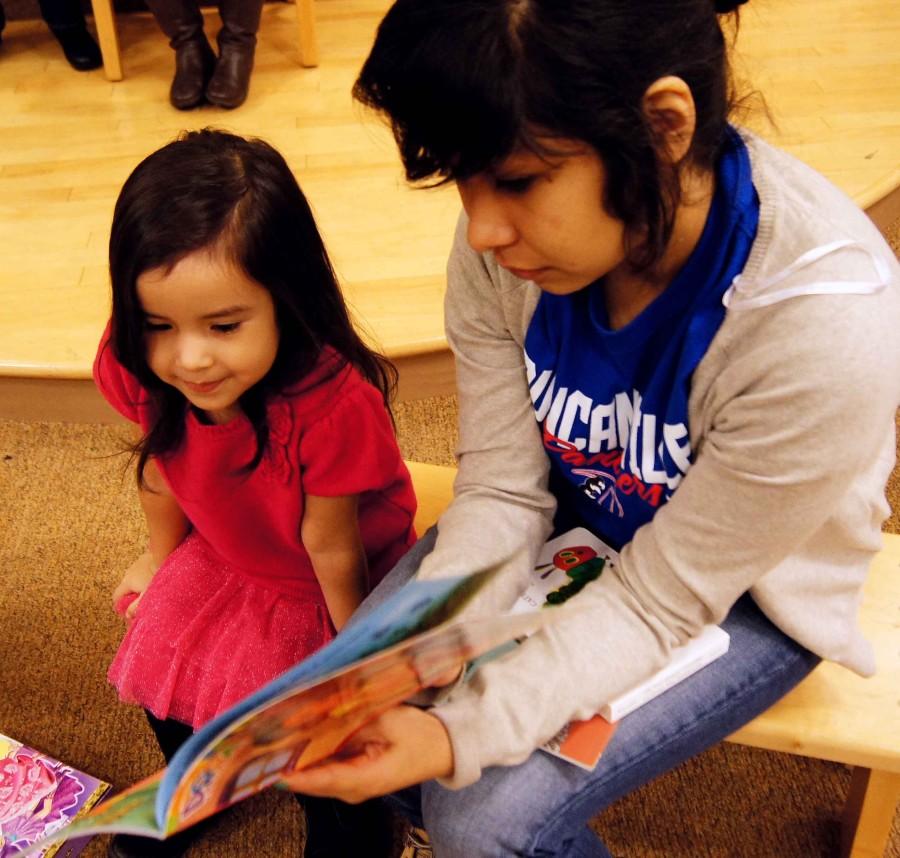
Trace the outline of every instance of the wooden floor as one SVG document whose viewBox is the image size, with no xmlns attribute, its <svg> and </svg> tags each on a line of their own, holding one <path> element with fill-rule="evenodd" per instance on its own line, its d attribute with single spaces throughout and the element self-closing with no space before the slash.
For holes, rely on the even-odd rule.
<svg viewBox="0 0 900 858">
<path fill-rule="evenodd" d="M 117 20 L 125 80 L 110 84 L 101 70 L 80 74 L 70 70 L 42 22 L 9 22 L 0 50 L 0 416 L 23 416 L 23 402 L 34 400 L 49 418 L 70 393 L 78 398 L 88 389 L 89 365 L 108 310 L 106 251 L 112 206 L 122 182 L 139 160 L 183 129 L 213 125 L 267 138 L 285 154 L 311 201 L 348 296 L 365 331 L 400 363 L 406 397 L 446 391 L 451 384 L 441 313 L 445 261 L 459 204 L 453 190 L 415 191 L 406 188 L 388 131 L 351 102 L 349 90 L 389 0 L 316 0 L 321 67 L 307 70 L 298 66 L 295 9 L 279 2 L 265 5 L 250 99 L 233 113 L 210 107 L 183 114 L 167 105 L 173 55 L 149 14 L 121 15 Z M 769 0 L 744 6 L 735 64 L 744 84 L 762 91 L 777 126 L 769 126 L 758 109 L 748 123 L 831 178 L 885 226 L 900 213 L 900 5 L 894 0 Z M 219 19 L 210 11 L 206 29 L 214 33 Z"/>
</svg>

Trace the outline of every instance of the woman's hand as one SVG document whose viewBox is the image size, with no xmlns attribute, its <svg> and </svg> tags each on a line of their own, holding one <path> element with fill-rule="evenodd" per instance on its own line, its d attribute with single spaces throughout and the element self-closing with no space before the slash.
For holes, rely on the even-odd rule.
<svg viewBox="0 0 900 858">
<path fill-rule="evenodd" d="M 121 581 L 113 591 L 112 598 L 114 609 L 123 614 L 127 623 L 134 618 L 140 599 L 156 573 L 158 568 L 149 550 L 139 556 L 126 571 Z M 121 600 L 127 600 L 123 612 L 120 606 Z M 134 597 L 129 599 L 134 593 Z"/>
<path fill-rule="evenodd" d="M 334 797 L 353 804 L 435 778 L 451 776 L 453 769 L 453 757 L 450 739 L 441 721 L 426 711 L 407 705 L 402 705 L 387 711 L 355 733 L 335 755 L 319 764 L 285 778 L 284 784 L 293 791 L 312 796 Z"/>
</svg>

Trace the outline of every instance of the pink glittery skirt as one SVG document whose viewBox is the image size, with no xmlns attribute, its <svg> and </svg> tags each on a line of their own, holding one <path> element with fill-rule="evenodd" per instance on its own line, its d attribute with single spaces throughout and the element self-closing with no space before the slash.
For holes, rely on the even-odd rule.
<svg viewBox="0 0 900 858">
<path fill-rule="evenodd" d="M 139 704 L 160 719 L 171 718 L 197 728 L 327 643 L 335 634 L 324 605 L 303 596 L 284 593 L 223 563 L 200 536 L 192 534 L 167 558 L 144 593 L 133 620 L 110 667 L 108 677 L 124 701 Z"/>
</svg>

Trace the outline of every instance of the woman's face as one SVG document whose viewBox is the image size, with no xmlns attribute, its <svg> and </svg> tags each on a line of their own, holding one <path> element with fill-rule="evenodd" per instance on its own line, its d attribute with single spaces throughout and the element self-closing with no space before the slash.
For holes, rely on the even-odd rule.
<svg viewBox="0 0 900 858">
<path fill-rule="evenodd" d="M 543 141 L 557 154 L 540 156 L 528 150 L 515 152 L 493 169 L 457 183 L 463 206 L 469 218 L 468 241 L 477 252 L 492 251 L 499 264 L 518 277 L 535 282 L 541 289 L 554 294 L 568 294 L 579 290 L 613 270 L 625 261 L 624 224 L 604 211 L 605 168 L 597 152 L 581 141 L 555 138 Z"/>
</svg>

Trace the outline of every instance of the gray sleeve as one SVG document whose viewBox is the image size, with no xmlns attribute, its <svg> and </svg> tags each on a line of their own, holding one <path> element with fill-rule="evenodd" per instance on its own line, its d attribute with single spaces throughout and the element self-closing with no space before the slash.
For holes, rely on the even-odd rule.
<svg viewBox="0 0 900 858">
<path fill-rule="evenodd" d="M 439 520 L 437 546 L 421 566 L 419 577 L 435 577 L 469 572 L 512 558 L 494 584 L 467 610 L 470 615 L 487 615 L 507 609 L 526 585 L 535 557 L 550 531 L 556 501 L 547 489 L 549 462 L 544 452 L 529 393 L 522 340 L 534 303 L 526 297 L 526 284 L 512 278 L 502 278 L 495 264 L 468 248 L 462 217 L 448 265 L 448 288 L 445 303 L 447 336 L 455 356 L 460 417 L 459 464 L 452 503 Z"/>
<path fill-rule="evenodd" d="M 485 766 L 519 764 L 570 720 L 591 717 L 602 704 L 661 667 L 670 649 L 710 622 L 719 622 L 742 593 L 825 531 L 847 494 L 863 502 L 880 491 L 874 484 L 860 485 L 859 478 L 893 426 L 900 360 L 890 328 L 897 316 L 897 304 L 848 296 L 802 298 L 748 315 L 731 327 L 731 348 L 702 408 L 701 442 L 694 464 L 676 493 L 624 550 L 616 574 L 604 575 L 577 598 L 586 611 L 532 637 L 505 658 L 488 664 L 434 711 L 447 727 L 453 745 L 455 771 L 445 784 L 456 789 L 476 781 Z M 827 594 L 848 571 L 825 566 L 819 592 Z M 493 534 L 515 522 L 486 520 L 471 524 Z"/>
</svg>

